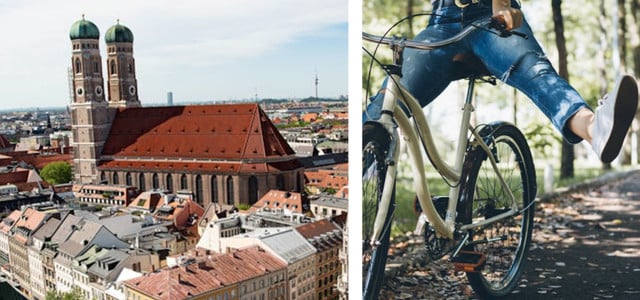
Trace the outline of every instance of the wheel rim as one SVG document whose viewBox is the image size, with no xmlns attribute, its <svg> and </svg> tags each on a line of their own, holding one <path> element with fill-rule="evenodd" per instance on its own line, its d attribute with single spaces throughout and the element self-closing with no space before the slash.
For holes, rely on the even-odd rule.
<svg viewBox="0 0 640 300">
<path fill-rule="evenodd" d="M 474 234 L 473 240 L 478 241 L 496 239 L 501 241 L 483 243 L 475 245 L 475 251 L 487 254 L 487 261 L 480 274 L 485 286 L 490 290 L 498 292 L 511 290 L 520 274 L 526 246 L 530 237 L 531 215 L 531 210 L 527 210 L 522 214 L 512 218 L 507 218 L 491 224 Z M 498 137 L 495 141 L 494 151 L 498 166 L 505 181 L 513 193 L 521 210 L 531 200 L 529 194 L 527 167 L 523 160 L 523 155 L 520 151 L 515 140 L 506 135 Z M 510 209 L 507 194 L 499 182 L 489 160 L 485 159 L 478 170 L 473 197 L 474 201 L 472 217 L 475 223 L 479 220 L 488 218 Z"/>
</svg>

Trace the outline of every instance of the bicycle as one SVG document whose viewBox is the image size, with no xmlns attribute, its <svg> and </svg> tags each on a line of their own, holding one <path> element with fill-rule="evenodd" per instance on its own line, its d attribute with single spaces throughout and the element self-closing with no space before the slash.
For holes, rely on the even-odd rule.
<svg viewBox="0 0 640 300">
<path fill-rule="evenodd" d="M 500 297 L 509 294 L 516 286 L 521 275 L 532 234 L 536 185 L 535 168 L 526 139 L 518 128 L 506 122 L 495 122 L 474 127 L 470 123 L 474 85 L 480 78 L 495 83 L 495 78 L 477 69 L 470 71 L 468 88 L 459 129 L 453 166 L 446 162 L 438 152 L 426 118 L 419 103 L 400 83 L 403 50 L 408 47 L 429 51 L 458 41 L 477 29 L 491 30 L 500 35 L 519 34 L 506 31 L 493 19 L 474 21 L 458 34 L 442 41 L 427 43 L 371 35 L 363 32 L 363 40 L 390 46 L 393 52 L 394 63 L 384 67 L 387 74 L 381 117 L 375 121 L 368 121 L 363 124 L 363 299 L 374 299 L 378 297 L 383 281 L 395 204 L 396 169 L 400 150 L 406 147 L 413 172 L 413 180 L 419 206 L 428 220 L 424 233 L 427 254 L 434 260 L 442 258 L 448 254 L 457 271 L 464 271 L 473 290 L 482 297 Z M 450 186 L 448 197 L 432 197 L 429 191 L 424 170 L 424 158 L 420 150 L 425 151 L 431 164 Z"/>
</svg>

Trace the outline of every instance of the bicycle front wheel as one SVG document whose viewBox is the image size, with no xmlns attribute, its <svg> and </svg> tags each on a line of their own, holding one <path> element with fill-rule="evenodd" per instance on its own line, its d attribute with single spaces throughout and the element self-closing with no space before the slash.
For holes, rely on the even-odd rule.
<svg viewBox="0 0 640 300">
<path fill-rule="evenodd" d="M 383 230 L 380 238 L 376 241 L 371 240 L 375 219 L 378 211 L 386 175 L 388 171 L 385 159 L 390 147 L 390 137 L 387 131 L 377 124 L 373 123 L 363 124 L 363 157 L 362 186 L 363 190 L 362 217 L 362 249 L 363 299 L 377 299 L 383 284 L 385 267 L 389 245 L 392 217 L 395 204 L 395 191 L 393 192 L 390 207 L 385 217 Z"/>
<path fill-rule="evenodd" d="M 495 159 L 499 171 L 516 200 L 519 210 L 524 210 L 520 214 L 494 222 L 473 231 L 470 243 L 466 250 L 482 253 L 486 255 L 485 265 L 478 272 L 467 272 L 468 280 L 475 292 L 484 298 L 493 298 L 505 296 L 515 288 L 522 273 L 532 233 L 534 210 L 532 203 L 536 194 L 536 180 L 533 160 L 525 138 L 517 128 L 505 123 L 488 126 L 481 132 Z M 464 186 L 462 194 L 464 206 L 465 223 L 482 221 L 511 210 L 512 204 L 508 192 L 501 183 L 485 151 L 478 147 L 469 155 L 470 167 L 468 181 Z"/>
</svg>

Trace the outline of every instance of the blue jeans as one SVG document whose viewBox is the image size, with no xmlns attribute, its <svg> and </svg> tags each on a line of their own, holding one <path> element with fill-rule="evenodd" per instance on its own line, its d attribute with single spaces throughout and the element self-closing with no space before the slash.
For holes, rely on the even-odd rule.
<svg viewBox="0 0 640 300">
<path fill-rule="evenodd" d="M 528 39 L 513 35 L 508 37 L 500 37 L 495 34 L 482 30 L 476 30 L 461 41 L 439 49 L 428 51 L 405 48 L 401 83 L 420 101 L 423 107 L 432 101 L 454 80 L 459 79 L 460 75 L 453 60 L 456 55 L 465 54 L 477 57 L 491 74 L 526 94 L 533 102 L 550 120 L 569 142 L 576 143 L 582 139 L 569 130 L 567 122 L 580 108 L 588 107 L 584 100 L 553 68 L 535 38 L 528 23 L 524 20 L 523 25 L 515 30 L 528 35 Z M 491 6 L 480 3 L 463 9 L 453 6 L 438 7 L 440 0 L 436 0 L 434 6 L 434 14 L 431 18 L 427 27 L 414 38 L 414 40 L 431 42 L 445 39 L 458 33 L 469 23 L 480 18 L 487 18 L 492 15 Z M 367 107 L 364 119 L 379 119 L 383 96 L 377 95 Z"/>
</svg>

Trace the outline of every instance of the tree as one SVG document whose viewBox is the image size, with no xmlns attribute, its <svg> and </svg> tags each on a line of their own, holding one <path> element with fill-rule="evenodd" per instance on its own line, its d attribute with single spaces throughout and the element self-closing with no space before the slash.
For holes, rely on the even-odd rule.
<svg viewBox="0 0 640 300">
<path fill-rule="evenodd" d="M 562 0 L 552 0 L 552 7 L 556 45 L 558 50 L 558 54 L 559 64 L 558 62 L 559 75 L 566 80 L 569 81 L 568 65 L 567 58 L 568 56 L 566 46 L 566 42 L 564 34 L 564 29 L 563 18 L 561 8 Z M 574 168 L 573 164 L 574 160 L 574 149 L 573 145 L 564 140 L 562 144 L 561 161 L 561 170 L 560 178 L 570 178 L 574 176 Z"/>
<path fill-rule="evenodd" d="M 80 289 L 76 287 L 74 287 L 72 291 L 61 293 L 63 292 L 51 291 L 47 292 L 46 296 L 45 297 L 46 300 L 81 300 L 85 299 Z"/>
<path fill-rule="evenodd" d="M 59 162 L 53 162 L 48 164 L 41 170 L 40 174 L 42 178 L 46 181 L 51 184 L 55 184 L 66 183 L 70 182 L 72 178 L 72 168 L 67 162 L 61 161 Z"/>
</svg>

